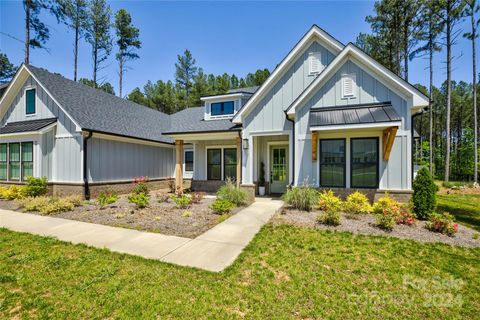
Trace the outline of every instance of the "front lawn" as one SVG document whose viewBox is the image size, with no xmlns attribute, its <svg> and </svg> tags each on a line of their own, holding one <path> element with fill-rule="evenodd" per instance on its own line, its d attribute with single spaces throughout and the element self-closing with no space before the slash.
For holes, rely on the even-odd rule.
<svg viewBox="0 0 480 320">
<path fill-rule="evenodd" d="M 437 207 L 437 211 L 441 212 L 445 211 L 453 214 L 458 222 L 464 225 L 472 228 L 480 232 L 480 194 L 463 194 L 455 192 L 456 193 L 445 194 L 447 193 L 438 193 L 437 196 L 438 203 Z"/>
<path fill-rule="evenodd" d="M 0 318 L 79 318 L 88 319 L 111 318 L 204 318 L 345 318 L 381 319 L 390 318 L 434 319 L 445 318 L 475 319 L 480 309 L 480 250 L 455 247 L 439 244 L 424 244 L 392 238 L 356 235 L 283 225 L 275 226 L 268 224 L 260 232 L 237 261 L 223 273 L 216 274 L 86 247 L 64 243 L 53 239 L 8 231 L 0 228 Z"/>
</svg>

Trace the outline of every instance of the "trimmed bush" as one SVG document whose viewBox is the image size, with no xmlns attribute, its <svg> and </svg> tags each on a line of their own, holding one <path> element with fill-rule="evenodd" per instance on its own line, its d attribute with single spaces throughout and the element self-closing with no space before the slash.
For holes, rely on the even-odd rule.
<svg viewBox="0 0 480 320">
<path fill-rule="evenodd" d="M 306 186 L 299 187 L 294 187 L 288 188 L 286 192 L 283 196 L 283 199 L 287 204 L 296 209 L 306 211 L 311 211 L 318 203 L 319 198 L 319 194 L 317 190 L 312 187 Z"/>
<path fill-rule="evenodd" d="M 400 209 L 400 204 L 396 201 L 388 196 L 388 194 L 385 195 L 385 196 L 381 198 L 373 205 L 372 210 L 374 214 L 383 214 L 385 209 L 399 211 Z"/>
<path fill-rule="evenodd" d="M 65 212 L 70 211 L 74 209 L 74 204 L 67 200 L 68 199 L 60 198 L 51 198 L 51 199 L 48 204 L 40 208 L 39 212 L 45 215 L 49 215 L 54 213 Z"/>
<path fill-rule="evenodd" d="M 412 198 L 413 210 L 419 219 L 427 220 L 434 211 L 436 206 L 436 197 L 437 187 L 434 182 L 434 180 L 430 173 L 428 169 L 424 167 L 418 171 L 416 176 L 413 182 L 413 188 L 414 192 Z"/>
<path fill-rule="evenodd" d="M 236 206 L 241 206 L 246 204 L 247 202 L 247 194 L 245 190 L 238 188 L 235 184 L 231 179 L 227 179 L 225 185 L 224 185 L 218 189 L 217 194 L 217 198 L 222 200 L 226 200 L 232 203 Z"/>
<path fill-rule="evenodd" d="M 19 186 L 13 185 L 12 187 L 6 188 L 2 191 L 1 198 L 7 200 L 11 200 L 22 199 L 26 197 L 26 188 L 23 186 Z"/>
<path fill-rule="evenodd" d="M 112 204 L 118 201 L 119 197 L 116 193 L 110 192 L 100 192 L 100 193 L 97 198 L 97 201 L 98 205 L 103 206 L 101 207 L 108 205 L 108 204 Z"/>
<path fill-rule="evenodd" d="M 345 213 L 351 217 L 354 217 L 359 214 L 368 214 L 372 212 L 372 208 L 366 195 L 357 191 L 349 195 L 344 203 L 344 209 Z"/>
<path fill-rule="evenodd" d="M 33 177 L 29 176 L 28 178 L 27 176 L 27 183 L 25 187 L 25 192 L 27 196 L 31 197 L 35 197 L 45 195 L 48 191 L 48 182 L 46 177 L 38 178 Z"/>
<path fill-rule="evenodd" d="M 142 209 L 148 206 L 149 202 L 149 198 L 148 195 L 142 192 L 140 193 L 135 193 L 135 192 L 131 194 L 128 197 L 129 202 L 135 204 L 137 209 Z"/>
<path fill-rule="evenodd" d="M 431 215 L 425 226 L 429 230 L 434 232 L 438 232 L 453 237 L 458 231 L 458 224 L 454 223 L 455 219 L 451 214 L 445 212 L 441 214 L 435 213 L 431 214 Z"/>
<path fill-rule="evenodd" d="M 214 213 L 222 215 L 227 214 L 235 207 L 235 204 L 227 200 L 217 198 L 210 206 L 210 207 L 214 212 Z"/>
<path fill-rule="evenodd" d="M 69 211 L 73 210 L 75 206 L 79 206 L 81 202 L 81 198 L 77 196 L 71 196 L 63 198 L 58 198 L 42 196 L 37 197 L 27 197 L 16 201 L 21 208 L 28 212 L 36 211 L 44 215 L 48 215 L 56 213 Z"/>
<path fill-rule="evenodd" d="M 51 200 L 51 198 L 49 197 L 41 196 L 39 197 L 27 197 L 23 199 L 17 200 L 17 204 L 21 207 L 26 211 L 28 212 L 35 211 L 39 211 L 44 207 L 48 205 Z"/>
<path fill-rule="evenodd" d="M 334 226 L 337 226 L 341 224 L 341 219 L 340 214 L 337 210 L 337 212 L 333 211 L 329 211 L 321 214 L 318 216 L 317 221 L 322 224 Z"/>
<path fill-rule="evenodd" d="M 325 190 L 319 194 L 319 198 L 318 205 L 319 209 L 326 212 L 340 212 L 342 208 L 342 200 L 334 195 L 334 192 L 331 190 Z"/>
<path fill-rule="evenodd" d="M 188 208 L 191 203 L 191 198 L 190 196 L 186 194 L 178 195 L 172 194 L 170 197 L 176 205 L 177 207 L 181 209 L 185 209 Z"/>
</svg>

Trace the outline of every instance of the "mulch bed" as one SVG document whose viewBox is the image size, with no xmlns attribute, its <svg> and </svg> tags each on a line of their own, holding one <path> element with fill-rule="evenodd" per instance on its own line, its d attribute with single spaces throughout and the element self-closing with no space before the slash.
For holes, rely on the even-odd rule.
<svg viewBox="0 0 480 320">
<path fill-rule="evenodd" d="M 278 224 L 289 224 L 304 227 L 318 228 L 324 230 L 330 230 L 351 232 L 355 234 L 388 236 L 425 242 L 439 242 L 451 245 L 466 247 L 480 247 L 480 239 L 473 239 L 473 235 L 478 232 L 465 226 L 459 225 L 459 229 L 455 236 L 451 237 L 442 234 L 429 231 L 425 227 L 425 221 L 417 221 L 414 226 L 400 225 L 396 225 L 391 232 L 385 231 L 376 226 L 375 217 L 372 215 L 359 215 L 357 219 L 352 219 L 342 214 L 342 224 L 337 227 L 320 224 L 315 220 L 321 212 L 319 211 L 306 212 L 289 208 L 285 208 L 282 212 L 274 216 L 271 223 Z"/>
<path fill-rule="evenodd" d="M 87 202 L 71 211 L 51 215 L 49 216 L 118 227 L 121 227 L 145 231 L 161 233 L 167 235 L 173 235 L 182 237 L 193 238 L 205 232 L 221 222 L 220 215 L 214 213 L 208 206 L 214 201 L 214 197 L 206 197 L 198 204 L 191 204 L 189 208 L 185 209 L 178 209 L 171 199 L 166 202 L 158 203 L 155 191 L 150 192 L 150 202 L 149 207 L 142 209 L 136 209 L 134 204 L 128 203 L 128 195 L 120 195 L 119 199 L 116 203 L 103 207 L 103 208 L 93 202 Z M 0 208 L 4 209 L 20 211 L 13 201 L 6 201 L 0 200 Z M 243 208 L 236 208 L 231 211 L 230 215 L 235 214 Z"/>
</svg>

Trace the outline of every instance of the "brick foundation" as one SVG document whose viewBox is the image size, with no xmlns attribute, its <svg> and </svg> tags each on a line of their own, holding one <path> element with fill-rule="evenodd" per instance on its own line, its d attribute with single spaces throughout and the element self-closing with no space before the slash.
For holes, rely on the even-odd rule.
<svg viewBox="0 0 480 320">
<path fill-rule="evenodd" d="M 256 190 L 256 185 L 254 184 L 242 184 L 239 187 L 247 192 L 248 202 L 250 203 L 254 201 L 255 200 Z"/>
<path fill-rule="evenodd" d="M 191 187 L 192 191 L 204 192 L 211 193 L 216 193 L 219 188 L 225 184 L 225 181 L 213 180 L 192 180 L 191 183 Z"/>
</svg>

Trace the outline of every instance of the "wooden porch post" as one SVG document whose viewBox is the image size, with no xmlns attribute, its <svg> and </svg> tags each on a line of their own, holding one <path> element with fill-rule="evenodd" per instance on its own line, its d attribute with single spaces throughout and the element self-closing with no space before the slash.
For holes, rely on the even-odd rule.
<svg viewBox="0 0 480 320">
<path fill-rule="evenodd" d="M 236 140 L 236 146 L 237 150 L 236 157 L 236 178 L 237 176 L 236 183 L 237 187 L 239 187 L 241 183 L 241 151 L 242 153 L 241 144 L 242 142 L 240 137 L 237 137 Z"/>
<path fill-rule="evenodd" d="M 182 194 L 183 192 L 183 162 L 184 148 L 184 144 L 183 140 L 176 140 L 175 143 L 176 153 L 176 157 L 175 178 L 175 189 L 177 194 Z"/>
</svg>

